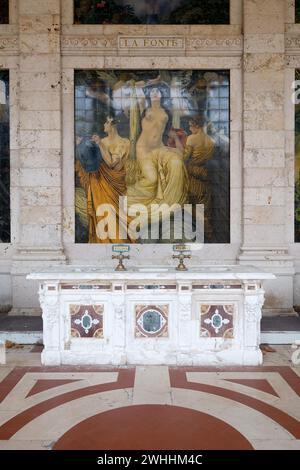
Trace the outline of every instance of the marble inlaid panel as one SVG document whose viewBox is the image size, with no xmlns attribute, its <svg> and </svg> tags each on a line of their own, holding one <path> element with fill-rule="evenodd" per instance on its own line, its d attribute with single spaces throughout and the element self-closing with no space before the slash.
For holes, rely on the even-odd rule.
<svg viewBox="0 0 300 470">
<path fill-rule="evenodd" d="M 233 316 L 235 308 L 233 304 L 221 305 L 216 305 L 202 304 L 200 308 L 201 320 L 201 327 L 200 336 L 204 337 L 229 338 L 233 338 Z"/>
<path fill-rule="evenodd" d="M 103 338 L 103 305 L 70 305 L 69 309 L 71 318 L 71 336 L 75 338 Z"/>
<path fill-rule="evenodd" d="M 169 305 L 135 305 L 135 338 L 148 337 L 168 337 L 169 333 L 168 329 Z"/>
</svg>

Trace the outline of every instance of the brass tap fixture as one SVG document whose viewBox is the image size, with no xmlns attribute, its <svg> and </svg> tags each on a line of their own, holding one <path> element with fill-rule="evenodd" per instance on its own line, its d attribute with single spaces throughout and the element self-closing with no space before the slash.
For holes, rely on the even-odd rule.
<svg viewBox="0 0 300 470">
<path fill-rule="evenodd" d="M 184 263 L 184 259 L 191 259 L 191 255 L 190 254 L 186 254 L 182 251 L 179 251 L 181 252 L 177 255 L 173 255 L 173 259 L 179 259 L 179 263 L 177 267 L 176 268 L 177 271 L 186 271 L 188 270 L 185 264 Z"/>
<path fill-rule="evenodd" d="M 116 268 L 115 267 L 115 271 L 126 271 L 126 267 L 124 266 L 123 261 L 125 259 L 130 259 L 130 256 L 128 255 L 124 255 L 121 253 L 117 254 L 119 255 L 112 255 L 112 260 L 117 259 L 119 262 Z"/>
</svg>

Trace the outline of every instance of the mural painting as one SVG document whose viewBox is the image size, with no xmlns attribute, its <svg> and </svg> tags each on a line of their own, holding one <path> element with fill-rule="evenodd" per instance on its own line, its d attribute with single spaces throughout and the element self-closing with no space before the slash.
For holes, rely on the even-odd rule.
<svg viewBox="0 0 300 470">
<path fill-rule="evenodd" d="M 125 241 L 135 243 L 165 243 L 184 242 L 187 235 L 174 236 L 174 228 L 178 227 L 178 215 L 182 217 L 181 208 L 186 208 L 192 231 L 197 230 L 197 206 L 204 206 L 204 240 L 208 243 L 230 243 L 230 140 L 229 92 L 230 76 L 229 71 L 163 70 L 77 70 L 75 74 L 75 185 L 76 243 L 116 243 Z M 110 232 L 104 237 L 98 234 L 111 221 L 118 227 L 117 232 Z M 138 212 L 138 236 L 130 232 L 136 227 L 132 216 Z M 173 230 L 169 232 L 163 222 L 169 218 Z M 112 209 L 109 214 L 105 211 L 107 206 Z M 170 207 L 175 209 L 170 215 Z M 126 206 L 120 205 L 120 199 Z"/>
</svg>

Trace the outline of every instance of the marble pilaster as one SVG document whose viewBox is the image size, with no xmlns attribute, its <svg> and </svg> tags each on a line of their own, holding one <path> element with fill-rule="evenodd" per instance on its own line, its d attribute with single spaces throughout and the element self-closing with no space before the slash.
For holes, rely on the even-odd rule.
<svg viewBox="0 0 300 470">
<path fill-rule="evenodd" d="M 12 266 L 13 304 L 15 310 L 32 308 L 32 296 L 29 285 L 26 289 L 17 288 L 25 284 L 22 280 L 29 269 L 36 265 L 42 265 L 46 260 L 47 264 L 64 262 L 65 258 L 63 252 L 61 236 L 62 232 L 61 167 L 61 96 L 60 17 L 60 0 L 52 0 L 45 2 L 34 0 L 19 0 L 18 32 L 19 36 L 19 114 L 18 145 L 19 157 L 18 180 L 15 190 L 18 194 L 18 243 Z"/>
<path fill-rule="evenodd" d="M 285 147 L 285 70 L 284 41 L 286 0 L 262 1 L 244 0 L 244 55 L 243 59 L 244 79 L 244 97 L 243 128 L 244 132 L 243 153 L 244 196 L 243 201 L 243 242 L 239 259 L 240 264 L 253 264 L 269 270 L 277 275 L 277 281 L 265 285 L 267 292 L 264 312 L 271 314 L 278 312 L 293 313 L 293 278 L 294 272 L 293 259 L 289 252 L 286 234 L 286 199 L 288 191 L 288 168 Z"/>
</svg>

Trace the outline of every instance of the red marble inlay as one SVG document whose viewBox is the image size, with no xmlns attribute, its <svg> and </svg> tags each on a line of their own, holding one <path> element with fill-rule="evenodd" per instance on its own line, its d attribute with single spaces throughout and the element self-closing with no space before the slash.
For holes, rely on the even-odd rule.
<svg viewBox="0 0 300 470">
<path fill-rule="evenodd" d="M 300 395 L 300 378 L 294 371 L 291 367 L 287 366 L 242 366 L 238 367 L 234 366 L 226 367 L 210 367 L 192 366 L 187 367 L 183 367 L 175 368 L 170 367 L 170 372 L 175 370 L 179 371 L 188 372 L 236 372 L 240 373 L 247 372 L 261 372 L 265 373 L 270 372 L 274 372 L 280 375 L 288 384 L 299 397 Z"/>
<path fill-rule="evenodd" d="M 225 379 L 226 381 L 242 385 L 253 388 L 257 390 L 262 391 L 266 393 L 274 395 L 275 397 L 279 397 L 279 395 L 278 395 L 270 384 L 268 380 L 262 379 Z"/>
<path fill-rule="evenodd" d="M 177 450 L 181 449 L 190 450 L 198 449 L 209 450 L 253 450 L 253 448 L 243 435 L 222 420 L 201 412 L 181 407 L 165 405 L 137 405 L 107 411 L 87 419 L 72 428 L 60 438 L 54 446 L 54 450 L 100 450 L 104 449 L 117 450 Z"/>
<path fill-rule="evenodd" d="M 22 378 L 25 374 L 25 373 L 29 371 L 29 367 L 17 367 L 11 371 L 0 383 L 0 403 L 1 403 Z"/>
<path fill-rule="evenodd" d="M 200 335 L 206 337 L 214 337 L 233 338 L 233 323 L 234 305 L 213 305 L 201 304 L 201 328 Z M 217 317 L 218 321 L 217 325 L 214 324 L 214 318 Z"/>
<path fill-rule="evenodd" d="M 170 380 L 171 386 L 175 388 L 190 389 L 220 396 L 232 400 L 250 407 L 251 408 L 258 411 L 272 419 L 279 424 L 289 432 L 297 439 L 300 439 L 300 422 L 286 413 L 278 409 L 259 400 L 241 393 L 228 390 L 221 387 L 206 384 L 191 382 L 187 381 L 186 372 L 197 372 L 197 369 L 189 368 L 181 368 L 179 369 L 170 369 Z M 260 371 L 267 369 L 268 368 L 261 368 Z M 212 371 L 210 368 L 208 372 Z M 276 367 L 272 368 L 276 370 Z"/>
<path fill-rule="evenodd" d="M 6 398 L 27 372 L 44 373 L 51 372 L 60 373 L 63 381 L 65 372 L 118 372 L 118 381 L 107 384 L 86 387 L 82 389 L 60 394 L 58 388 L 58 395 L 34 406 L 18 414 L 0 427 L 0 439 L 5 440 L 10 439 L 17 431 L 40 415 L 63 404 L 81 397 L 112 390 L 127 388 L 132 388 L 134 384 L 135 369 L 114 369 L 101 366 L 54 366 L 52 367 L 17 367 L 8 374 L 0 383 L 0 402 Z M 260 372 L 275 372 L 280 375 L 296 394 L 300 395 L 300 378 L 290 367 L 282 366 L 262 366 L 260 367 L 231 367 L 223 368 L 201 367 L 192 367 L 170 368 L 170 381 L 172 387 L 179 388 L 197 390 L 227 398 L 250 407 L 272 419 L 288 431 L 295 437 L 300 439 L 300 423 L 293 417 L 273 406 L 267 404 L 262 401 L 249 396 L 249 390 L 245 389 L 245 393 L 235 392 L 219 387 L 199 383 L 188 382 L 186 378 L 186 372 Z M 251 382 L 257 389 L 258 381 L 262 385 L 263 380 L 255 379 L 230 379 L 230 381 L 239 381 L 241 385 L 250 386 Z M 265 383 L 262 388 L 266 391 Z"/>
<path fill-rule="evenodd" d="M 61 405 L 82 397 L 108 391 L 126 388 L 132 388 L 134 384 L 135 369 L 112 370 L 109 372 L 118 372 L 118 381 L 105 384 L 94 385 L 61 394 L 37 404 L 29 408 L 12 418 L 1 426 L 0 427 L 0 440 L 8 440 L 19 430 L 31 421 L 44 413 Z M 36 372 L 38 368 L 27 368 L 26 372 Z M 48 368 L 49 372 L 53 371 L 57 372 L 57 368 Z M 74 372 L 74 368 L 70 369 L 66 370 L 69 371 Z M 39 368 L 43 370 L 40 370 L 45 372 L 45 368 Z M 10 387 L 7 393 L 14 387 Z M 21 377 L 19 375 L 18 380 L 19 381 Z M 81 370 L 78 367 L 78 372 Z"/>
<path fill-rule="evenodd" d="M 37 380 L 35 384 L 31 389 L 27 395 L 26 398 L 50 389 L 71 383 L 80 381 L 83 379 L 71 379 L 67 380 L 61 379 L 50 379 L 44 380 L 40 379 L 42 380 Z"/>
<path fill-rule="evenodd" d="M 71 327 L 71 337 L 88 338 L 103 338 L 103 305 L 86 305 L 76 304 L 74 305 L 70 305 Z M 88 320 L 87 327 L 84 322 Z"/>
</svg>

